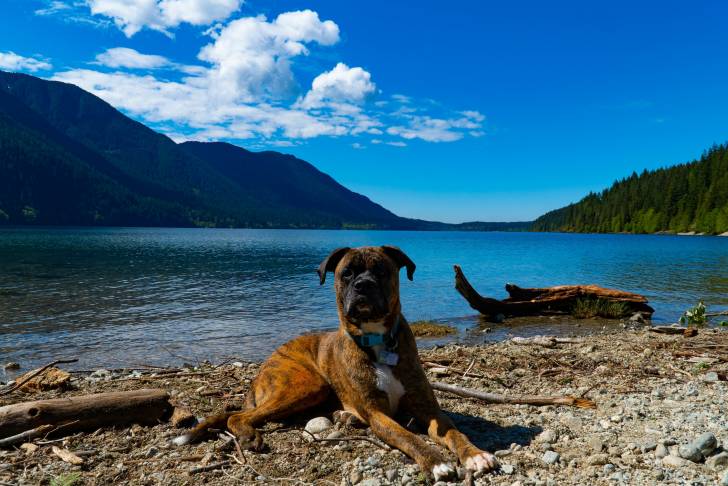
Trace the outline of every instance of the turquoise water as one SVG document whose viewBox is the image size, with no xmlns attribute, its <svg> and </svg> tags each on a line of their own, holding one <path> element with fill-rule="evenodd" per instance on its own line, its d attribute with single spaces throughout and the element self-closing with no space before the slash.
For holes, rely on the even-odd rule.
<svg viewBox="0 0 728 486">
<path fill-rule="evenodd" d="M 728 309 L 728 238 L 700 237 L 518 233 L 336 231 L 102 228 L 98 229 L 0 229 L 0 361 L 20 361 L 25 367 L 69 356 L 81 357 L 78 367 L 176 363 L 208 358 L 216 361 L 227 356 L 249 359 L 262 359 L 277 345 L 302 332 L 337 326 L 331 279 L 321 288 L 314 270 L 324 256 L 335 247 L 386 244 L 401 246 L 418 265 L 413 283 L 403 277 L 401 288 L 404 313 L 410 321 L 435 318 L 465 328 L 478 324 L 477 316 L 453 288 L 452 264 L 460 264 L 473 285 L 484 295 L 503 298 L 506 281 L 525 286 L 590 283 L 646 294 L 656 311 L 655 321 L 674 322 L 684 310 L 702 298 L 712 309 Z"/>
</svg>

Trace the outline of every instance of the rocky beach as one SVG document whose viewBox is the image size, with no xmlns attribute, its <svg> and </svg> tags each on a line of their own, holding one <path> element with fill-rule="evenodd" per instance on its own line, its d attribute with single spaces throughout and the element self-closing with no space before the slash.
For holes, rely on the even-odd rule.
<svg viewBox="0 0 728 486">
<path fill-rule="evenodd" d="M 442 407 L 478 447 L 495 452 L 501 463 L 500 472 L 473 478 L 461 471 L 461 483 L 516 485 L 655 484 L 728 485 L 728 419 L 725 401 L 728 367 L 728 332 L 703 329 L 695 336 L 657 334 L 645 327 L 625 324 L 626 329 L 564 339 L 515 339 L 476 345 L 448 344 L 420 351 L 430 380 L 509 396 L 536 395 L 588 397 L 596 403 L 596 409 L 547 406 L 493 405 L 436 391 Z M 50 484 L 55 486 L 124 484 L 137 485 L 319 484 L 376 486 L 426 483 L 425 477 L 412 461 L 374 438 L 367 429 L 341 419 L 332 409 L 282 424 L 267 424 L 263 429 L 266 448 L 261 454 L 240 450 L 228 436 L 190 446 L 174 447 L 169 442 L 197 417 L 240 406 L 260 364 L 232 357 L 223 363 L 196 363 L 177 368 L 150 368 L 72 371 L 63 388 L 25 393 L 18 391 L 0 394 L 0 407 L 25 401 L 156 387 L 167 391 L 177 412 L 173 418 L 157 425 L 105 428 L 62 436 L 61 431 L 0 450 L 0 485 Z M 408 417 L 399 417 L 404 425 L 414 428 Z"/>
</svg>

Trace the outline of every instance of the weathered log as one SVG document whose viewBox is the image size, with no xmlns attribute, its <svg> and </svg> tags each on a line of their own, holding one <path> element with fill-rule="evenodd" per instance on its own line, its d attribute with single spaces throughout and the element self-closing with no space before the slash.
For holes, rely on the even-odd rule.
<svg viewBox="0 0 728 486">
<path fill-rule="evenodd" d="M 159 389 L 143 389 L 130 391 L 104 393 L 55 399 L 26 402 L 0 407 L 0 438 L 11 436 L 44 425 L 56 425 L 64 434 L 81 430 L 92 430 L 106 426 L 119 426 L 137 423 L 143 425 L 153 425 L 168 417 L 172 409 L 167 392 Z"/>
<path fill-rule="evenodd" d="M 640 312 L 651 315 L 655 310 L 647 304 L 647 299 L 643 296 L 638 294 L 600 287 L 595 285 L 568 285 L 543 288 L 522 288 L 512 284 L 506 284 L 506 291 L 510 294 L 507 299 L 499 300 L 482 296 L 475 290 L 466 278 L 459 265 L 455 265 L 455 288 L 465 299 L 473 309 L 487 316 L 496 316 L 500 313 L 504 316 L 518 316 L 537 315 L 545 313 L 569 313 L 578 299 L 598 299 L 613 302 L 623 303 L 628 311 L 632 313 Z"/>
<path fill-rule="evenodd" d="M 435 390 L 451 393 L 462 397 L 478 399 L 486 403 L 499 404 L 524 404 L 536 406 L 562 405 L 583 408 L 596 408 L 596 404 L 591 400 L 585 398 L 566 396 L 555 397 L 541 396 L 509 396 L 485 392 L 440 382 L 432 382 L 430 386 Z"/>
</svg>

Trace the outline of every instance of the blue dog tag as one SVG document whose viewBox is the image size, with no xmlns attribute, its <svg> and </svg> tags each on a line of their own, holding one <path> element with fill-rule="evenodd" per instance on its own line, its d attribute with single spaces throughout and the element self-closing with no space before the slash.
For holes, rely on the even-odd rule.
<svg viewBox="0 0 728 486">
<path fill-rule="evenodd" d="M 390 366 L 394 366 L 397 365 L 399 358 L 399 354 L 395 353 L 384 350 L 379 352 L 377 359 L 378 363 L 383 364 Z"/>
</svg>

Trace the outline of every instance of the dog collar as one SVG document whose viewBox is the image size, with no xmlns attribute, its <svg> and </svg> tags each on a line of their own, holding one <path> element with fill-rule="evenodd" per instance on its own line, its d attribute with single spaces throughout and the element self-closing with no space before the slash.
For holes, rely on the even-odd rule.
<svg viewBox="0 0 728 486">
<path fill-rule="evenodd" d="M 347 332 L 349 335 L 359 347 L 366 348 L 372 348 L 376 346 L 384 345 L 388 354 L 395 354 L 391 352 L 397 347 L 397 341 L 396 337 L 401 323 L 398 315 L 393 325 L 389 332 L 384 334 L 370 333 L 366 333 L 362 335 L 352 335 Z"/>
</svg>

